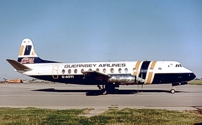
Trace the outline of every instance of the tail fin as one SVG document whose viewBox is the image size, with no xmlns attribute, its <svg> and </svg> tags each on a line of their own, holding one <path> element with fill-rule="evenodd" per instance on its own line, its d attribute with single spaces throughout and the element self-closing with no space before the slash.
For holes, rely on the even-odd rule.
<svg viewBox="0 0 202 125">
<path fill-rule="evenodd" d="M 34 49 L 34 47 L 32 41 L 29 39 L 24 39 L 22 42 L 19 53 L 18 58 L 18 62 L 23 63 L 21 64 L 26 64 L 41 63 L 56 63 L 55 61 L 51 61 L 43 60 L 40 58 L 39 58 Z"/>
</svg>

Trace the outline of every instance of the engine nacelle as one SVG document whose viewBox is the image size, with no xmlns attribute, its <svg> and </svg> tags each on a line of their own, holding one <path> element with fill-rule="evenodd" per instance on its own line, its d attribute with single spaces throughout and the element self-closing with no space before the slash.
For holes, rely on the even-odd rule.
<svg viewBox="0 0 202 125">
<path fill-rule="evenodd" d="M 121 75 L 117 75 L 115 76 L 111 76 L 111 78 L 107 81 L 110 82 L 114 83 L 127 84 L 132 84 L 136 83 L 136 77 L 131 75 L 125 75 L 119 76 Z"/>
</svg>

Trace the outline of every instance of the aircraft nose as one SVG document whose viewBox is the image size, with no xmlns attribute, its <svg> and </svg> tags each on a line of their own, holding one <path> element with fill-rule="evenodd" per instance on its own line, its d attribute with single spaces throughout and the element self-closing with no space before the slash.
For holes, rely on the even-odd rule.
<svg viewBox="0 0 202 125">
<path fill-rule="evenodd" d="M 190 73 L 189 75 L 189 79 L 192 80 L 197 76 L 193 73 Z"/>
</svg>

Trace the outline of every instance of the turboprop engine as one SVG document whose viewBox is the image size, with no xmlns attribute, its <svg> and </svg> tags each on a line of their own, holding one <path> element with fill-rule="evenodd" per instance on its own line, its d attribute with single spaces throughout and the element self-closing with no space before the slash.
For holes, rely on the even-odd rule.
<svg viewBox="0 0 202 125">
<path fill-rule="evenodd" d="M 138 82 L 142 82 L 142 84 L 145 80 L 141 78 L 131 75 L 115 75 L 111 76 L 111 78 L 107 81 L 109 82 L 123 84 L 136 84 Z"/>
</svg>

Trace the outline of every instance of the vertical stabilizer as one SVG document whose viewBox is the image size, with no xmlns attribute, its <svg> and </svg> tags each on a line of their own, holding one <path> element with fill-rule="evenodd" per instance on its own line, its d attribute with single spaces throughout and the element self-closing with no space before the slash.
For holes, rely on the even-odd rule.
<svg viewBox="0 0 202 125">
<path fill-rule="evenodd" d="M 24 39 L 22 42 L 19 53 L 18 57 L 20 58 L 27 57 L 38 57 L 34 49 L 34 47 L 32 41 L 29 39 Z"/>
<path fill-rule="evenodd" d="M 29 39 L 24 39 L 21 44 L 20 50 L 18 56 L 18 62 L 19 62 L 23 64 L 33 64 L 35 59 L 38 58 L 38 57 L 34 49 L 34 47 L 32 41 Z"/>
<path fill-rule="evenodd" d="M 34 46 L 31 40 L 26 38 L 26 40 L 25 38 L 22 42 L 18 56 L 18 62 L 20 62 L 22 64 L 26 64 L 41 63 L 56 63 L 55 61 L 41 60 L 43 59 L 39 58 L 34 49 Z"/>
</svg>

